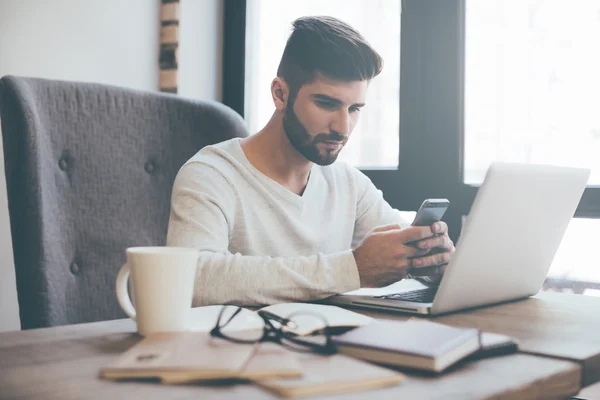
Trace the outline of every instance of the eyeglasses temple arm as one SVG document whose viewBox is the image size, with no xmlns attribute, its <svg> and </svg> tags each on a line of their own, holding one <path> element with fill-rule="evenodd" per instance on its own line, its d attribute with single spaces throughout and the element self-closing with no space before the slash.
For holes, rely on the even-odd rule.
<svg viewBox="0 0 600 400">
<path fill-rule="evenodd" d="M 287 325 L 292 321 L 288 319 L 280 317 L 277 315 L 267 311 L 258 311 L 258 314 L 262 317 L 279 322 L 280 323 L 285 326 L 289 326 Z"/>
</svg>

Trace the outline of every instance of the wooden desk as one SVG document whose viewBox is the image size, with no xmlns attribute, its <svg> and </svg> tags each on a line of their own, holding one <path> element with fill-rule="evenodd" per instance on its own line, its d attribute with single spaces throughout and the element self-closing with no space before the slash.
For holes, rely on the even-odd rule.
<svg viewBox="0 0 600 400">
<path fill-rule="evenodd" d="M 462 365 L 451 372 L 435 378 L 409 374 L 405 383 L 393 388 L 339 395 L 339 398 L 397 397 L 440 398 L 508 398 L 565 398 L 578 392 L 580 387 L 600 380 L 600 298 L 543 292 L 531 299 L 434 318 L 435 321 L 458 326 L 473 327 L 514 336 L 520 339 L 522 350 L 527 353 L 487 359 Z M 0 398 L 77 398 L 138 397 L 147 399 L 168 397 L 187 398 L 209 397 L 240 398 L 274 398 L 271 394 L 250 385 L 226 386 L 165 386 L 151 383 L 113 382 L 97 379 L 99 369 L 141 339 L 134 332 L 136 327 L 131 319 L 93 323 L 0 334 Z M 406 315 L 368 312 L 373 316 L 391 319 L 407 319 Z"/>
<path fill-rule="evenodd" d="M 600 298 L 588 296 L 550 292 L 540 292 L 539 294 L 526 300 L 433 318 L 430 320 L 456 326 L 475 327 L 486 331 L 510 335 L 519 339 L 521 352 L 575 361 L 583 367 L 582 387 L 600 381 Z M 374 312 L 369 312 L 366 314 L 379 318 L 396 319 L 403 320 L 409 317 L 404 315 Z"/>
<path fill-rule="evenodd" d="M 0 334 L 0 398 L 57 398 L 61 399 L 82 398 L 90 399 L 123 398 L 141 398 L 145 400 L 168 398 L 187 399 L 210 398 L 245 399 L 270 399 L 276 396 L 251 385 L 221 386 L 169 386 L 146 382 L 112 382 L 97 378 L 99 369 L 138 341 L 140 337 L 134 334 L 135 326 L 131 320 L 111 321 Z M 465 364 L 439 377 L 429 377 L 409 374 L 407 380 L 399 386 L 385 389 L 342 394 L 336 398 L 408 398 L 431 399 L 435 398 L 462 399 L 554 399 L 565 398 L 578 392 L 582 369 L 576 363 L 524 354 L 515 354 Z"/>
</svg>

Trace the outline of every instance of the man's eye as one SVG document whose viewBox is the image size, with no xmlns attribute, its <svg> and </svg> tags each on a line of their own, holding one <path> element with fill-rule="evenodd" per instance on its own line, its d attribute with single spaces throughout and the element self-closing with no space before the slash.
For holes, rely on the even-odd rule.
<svg viewBox="0 0 600 400">
<path fill-rule="evenodd" d="M 337 106 L 335 104 L 326 102 L 316 102 L 319 107 L 326 109 L 333 109 Z"/>
<path fill-rule="evenodd" d="M 361 110 L 361 108 L 357 107 L 351 107 L 350 110 L 351 113 L 356 112 L 360 112 Z"/>
</svg>

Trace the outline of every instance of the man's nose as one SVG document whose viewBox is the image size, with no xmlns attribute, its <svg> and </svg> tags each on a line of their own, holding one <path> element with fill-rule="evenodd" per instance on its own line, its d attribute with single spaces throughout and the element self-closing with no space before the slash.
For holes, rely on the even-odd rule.
<svg viewBox="0 0 600 400">
<path fill-rule="evenodd" d="M 332 122 L 330 126 L 330 130 L 337 132 L 346 136 L 350 134 L 351 127 L 350 126 L 350 117 L 349 113 L 347 109 L 341 109 L 336 113 L 335 118 Z"/>
</svg>

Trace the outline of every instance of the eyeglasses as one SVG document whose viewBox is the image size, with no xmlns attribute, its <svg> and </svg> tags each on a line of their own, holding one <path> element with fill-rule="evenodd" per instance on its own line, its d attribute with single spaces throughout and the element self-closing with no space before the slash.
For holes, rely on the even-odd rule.
<svg viewBox="0 0 600 400">
<path fill-rule="evenodd" d="M 263 330 L 247 330 L 243 331 L 233 330 L 227 330 L 227 327 L 235 317 L 239 315 L 243 308 L 232 306 L 224 306 L 219 314 L 216 324 L 210 332 L 211 336 L 221 338 L 235 343 L 250 344 L 269 341 L 277 343 L 295 351 L 304 352 L 313 352 L 321 354 L 335 354 L 335 347 L 331 339 L 331 330 L 323 316 L 314 313 L 300 312 L 291 314 L 285 319 L 267 311 L 261 310 L 257 312 L 263 321 Z M 299 336 L 293 331 L 304 323 L 309 323 L 311 319 L 315 322 L 324 327 L 310 336 Z M 228 318 L 225 314 L 228 307 L 234 307 L 233 313 Z"/>
</svg>

